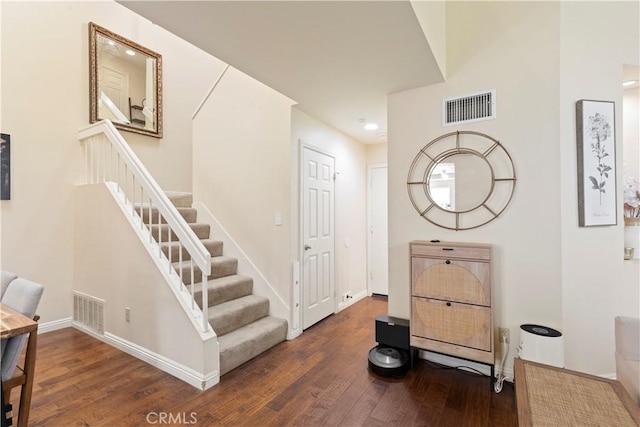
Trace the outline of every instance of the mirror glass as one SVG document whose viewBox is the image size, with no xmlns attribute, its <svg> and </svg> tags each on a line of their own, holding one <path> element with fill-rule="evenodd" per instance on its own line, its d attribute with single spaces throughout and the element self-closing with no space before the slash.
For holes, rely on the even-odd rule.
<svg viewBox="0 0 640 427">
<path fill-rule="evenodd" d="M 91 105 L 90 118 L 91 123 L 108 118 L 119 129 L 162 138 L 162 60 L 161 55 L 120 36 L 93 23 L 90 23 L 90 65 Z"/>
<path fill-rule="evenodd" d="M 452 212 L 466 212 L 476 208 L 486 201 L 492 190 L 493 180 L 491 167 L 485 158 L 473 153 L 464 153 L 457 152 L 442 159 L 435 164 L 428 176 L 428 186 L 429 196 L 435 204 L 444 210 Z"/>
</svg>

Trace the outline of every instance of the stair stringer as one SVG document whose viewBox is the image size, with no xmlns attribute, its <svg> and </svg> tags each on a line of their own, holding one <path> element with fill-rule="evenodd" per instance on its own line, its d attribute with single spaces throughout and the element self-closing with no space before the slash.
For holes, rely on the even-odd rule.
<svg viewBox="0 0 640 427">
<path fill-rule="evenodd" d="M 253 278 L 253 294 L 264 297 L 269 299 L 270 303 L 269 315 L 275 317 L 288 320 L 288 324 L 287 341 L 295 338 L 300 335 L 291 329 L 292 321 L 292 314 L 290 306 L 289 306 L 247 255 L 240 247 L 228 232 L 203 203 L 194 201 L 192 207 L 196 209 L 198 213 L 198 222 L 202 223 L 209 224 L 211 228 L 211 234 L 215 239 L 223 242 L 224 251 L 224 255 L 238 259 L 237 273 L 241 275 L 248 276 Z"/>
<path fill-rule="evenodd" d="M 73 289 L 105 300 L 105 333 L 91 335 L 140 359 L 145 361 L 201 390 L 205 390 L 217 384 L 220 378 L 219 348 L 217 336 L 211 327 L 206 333 L 199 328 L 199 321 L 189 314 L 192 299 L 189 293 L 180 289 L 177 285 L 180 281 L 164 256 L 146 228 L 141 226 L 139 217 L 133 214 L 130 206 L 125 206 L 123 195 L 117 191 L 115 184 L 107 183 L 76 186 L 74 193 L 74 264 Z M 130 321 L 125 321 L 125 307 L 131 307 Z"/>
</svg>

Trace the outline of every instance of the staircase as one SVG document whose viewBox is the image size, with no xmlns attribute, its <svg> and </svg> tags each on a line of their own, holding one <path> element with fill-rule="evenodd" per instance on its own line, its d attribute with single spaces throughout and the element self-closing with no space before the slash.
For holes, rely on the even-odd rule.
<svg viewBox="0 0 640 427">
<path fill-rule="evenodd" d="M 288 328 L 287 320 L 269 316 L 269 299 L 252 294 L 253 278 L 237 275 L 237 259 L 223 256 L 223 243 L 210 238 L 210 228 L 208 224 L 197 223 L 197 210 L 192 207 L 192 196 L 187 193 L 167 193 L 168 197 L 210 253 L 212 266 L 207 286 L 208 292 L 209 322 L 217 334 L 219 347 L 221 376 L 286 339 Z M 151 234 L 157 240 L 161 235 L 161 247 L 164 254 L 172 260 L 183 260 L 172 264 L 179 275 L 182 270 L 183 281 L 187 287 L 191 287 L 191 270 L 189 253 L 183 249 L 180 256 L 180 247 L 174 234 L 169 240 L 169 227 L 165 224 L 158 225 L 158 212 L 154 209 L 143 209 L 142 216 L 144 222 L 148 224 L 151 215 Z M 200 305 L 202 300 L 202 272 L 198 269 L 194 269 L 194 300 Z"/>
</svg>

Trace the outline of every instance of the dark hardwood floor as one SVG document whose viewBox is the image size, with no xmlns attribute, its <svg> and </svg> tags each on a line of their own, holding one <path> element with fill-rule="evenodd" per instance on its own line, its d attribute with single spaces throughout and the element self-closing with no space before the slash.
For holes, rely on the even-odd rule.
<svg viewBox="0 0 640 427">
<path fill-rule="evenodd" d="M 324 425 L 333 426 L 510 426 L 518 425 L 513 387 L 507 383 L 500 394 L 491 393 L 487 377 L 444 368 L 422 361 L 401 380 L 378 377 L 367 371 L 367 353 L 375 345 L 374 320 L 377 315 L 388 313 L 386 300 L 367 298 L 309 329 L 300 338 L 285 342 L 224 376 L 219 385 L 203 393 L 175 378 L 81 332 L 71 328 L 40 335 L 30 421 L 31 426 L 126 426 L 161 425 L 236 426 Z"/>
</svg>

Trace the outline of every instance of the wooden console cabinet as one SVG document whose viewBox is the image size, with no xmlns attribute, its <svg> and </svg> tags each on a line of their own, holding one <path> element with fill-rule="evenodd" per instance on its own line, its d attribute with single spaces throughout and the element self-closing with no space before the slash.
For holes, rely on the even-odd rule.
<svg viewBox="0 0 640 427">
<path fill-rule="evenodd" d="M 411 273 L 411 346 L 418 348 L 491 365 L 493 374 L 494 358 L 492 309 L 491 296 L 491 245 L 481 244 L 414 241 L 410 243 Z"/>
</svg>

